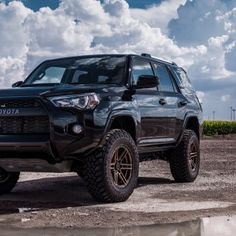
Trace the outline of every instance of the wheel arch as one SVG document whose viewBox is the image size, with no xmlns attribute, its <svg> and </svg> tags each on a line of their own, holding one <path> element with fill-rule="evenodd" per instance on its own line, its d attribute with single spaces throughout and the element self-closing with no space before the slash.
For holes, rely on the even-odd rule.
<svg viewBox="0 0 236 236">
<path fill-rule="evenodd" d="M 197 116 L 188 116 L 185 121 L 184 125 L 183 130 L 186 129 L 187 129 L 191 130 L 195 132 L 198 138 L 199 141 L 201 137 L 201 126 L 199 122 L 199 120 Z"/>
<path fill-rule="evenodd" d="M 113 129 L 120 129 L 124 130 L 131 135 L 131 136 L 136 144 L 139 136 L 139 129 L 140 123 L 134 115 L 130 114 L 116 114 L 118 115 L 114 115 L 108 120 L 110 120 L 108 126 L 107 124 L 106 132 L 108 132 Z"/>
<path fill-rule="evenodd" d="M 184 131 L 185 129 L 189 129 L 195 132 L 198 138 L 199 143 L 202 136 L 202 126 L 199 120 L 198 116 L 197 116 L 193 114 L 190 114 L 186 116 L 184 121 L 183 123 L 182 130 L 177 140 L 175 147 L 177 147 L 180 143 L 183 137 Z"/>
</svg>

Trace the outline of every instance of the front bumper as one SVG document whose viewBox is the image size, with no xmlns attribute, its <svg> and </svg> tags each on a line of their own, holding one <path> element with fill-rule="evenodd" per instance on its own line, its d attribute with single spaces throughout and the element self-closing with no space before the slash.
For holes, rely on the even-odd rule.
<svg viewBox="0 0 236 236">
<path fill-rule="evenodd" d="M 67 160 L 75 160 L 82 157 L 88 152 L 96 148 L 102 137 L 103 132 L 101 129 L 94 126 L 93 117 L 93 111 L 83 111 L 83 112 L 73 109 L 63 109 L 54 107 L 48 100 L 41 97 L 21 97 L 17 98 L 7 98 L 7 100 L 15 99 L 27 101 L 34 99 L 40 103 L 40 107 L 25 108 L 21 105 L 18 107 L 13 107 L 19 111 L 12 114 L 10 114 L 11 117 L 37 117 L 41 116 L 48 117 L 48 129 L 46 133 L 42 126 L 38 129 L 27 124 L 28 126 L 22 123 L 22 127 L 18 124 L 14 123 L 15 129 L 6 126 L 6 119 L 10 116 L 5 112 L 0 113 L 0 159 L 15 159 L 13 158 L 22 159 L 26 159 L 28 160 L 34 158 L 35 156 L 39 159 L 47 160 L 48 163 L 58 163 Z M 73 133 L 72 128 L 73 124 L 78 124 L 82 126 L 82 132 L 78 134 Z M 4 119 L 4 128 L 1 129 L 1 119 Z M 0 99 L 0 102 L 5 101 L 6 98 Z M 37 127 L 38 121 L 33 124 Z M 11 133 L 6 133 L 9 129 Z M 9 102 L 6 104 L 14 104 Z M 13 109 L 8 107 L 6 109 Z M 26 133 L 20 133 L 20 131 L 24 132 Z M 20 104 L 26 104 L 21 102 Z"/>
</svg>

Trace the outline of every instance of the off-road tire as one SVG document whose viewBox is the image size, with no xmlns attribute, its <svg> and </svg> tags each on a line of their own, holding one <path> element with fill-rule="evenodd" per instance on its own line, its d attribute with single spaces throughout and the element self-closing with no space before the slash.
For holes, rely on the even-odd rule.
<svg viewBox="0 0 236 236">
<path fill-rule="evenodd" d="M 200 165 L 200 154 L 199 141 L 197 136 L 194 131 L 186 129 L 187 130 L 184 130 L 183 136 L 181 141 L 177 148 L 173 150 L 170 154 L 170 160 L 169 158 L 170 167 L 172 175 L 176 182 L 193 182 L 196 178 L 198 176 Z M 192 164 L 190 164 L 190 161 L 191 145 L 196 145 L 196 151 L 194 169 L 193 168 Z"/>
<path fill-rule="evenodd" d="M 130 135 L 126 131 L 118 129 L 114 129 L 107 133 L 106 137 L 104 139 L 103 146 L 98 150 L 88 157 L 85 163 L 84 174 L 84 178 L 89 192 L 96 201 L 110 203 L 115 202 L 119 202 L 127 200 L 134 190 L 137 184 L 138 175 L 139 169 L 139 157 L 138 153 L 137 148 L 134 141 Z M 110 167 L 114 152 L 121 147 L 125 147 L 129 152 L 132 159 L 132 164 L 130 164 L 132 169 L 129 181 L 127 181 L 127 186 L 123 187 L 120 187 L 114 184 L 113 176 Z"/>
<path fill-rule="evenodd" d="M 15 186 L 19 178 L 20 174 L 20 172 L 7 172 L 3 169 L 0 167 L 1 176 L 0 181 L 0 195 L 5 194 L 11 192 L 11 191 Z"/>
</svg>

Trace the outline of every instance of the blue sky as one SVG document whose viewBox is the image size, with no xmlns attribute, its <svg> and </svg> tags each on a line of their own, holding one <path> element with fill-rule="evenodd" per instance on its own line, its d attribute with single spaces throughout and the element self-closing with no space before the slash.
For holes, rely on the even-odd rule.
<svg viewBox="0 0 236 236">
<path fill-rule="evenodd" d="M 230 119 L 230 105 L 236 109 L 236 0 L 230 0 L 138 0 L 111 0 L 101 0 L 103 4 L 95 0 L 60 0 L 60 6 L 58 0 L 26 0 L 18 1 L 0 0 L 0 83 L 0 87 L 9 87 L 14 81 L 24 79 L 29 72 L 39 63 L 48 58 L 97 53 L 139 53 L 146 52 L 164 60 L 173 61 L 187 70 L 192 82 L 203 105 L 205 118 L 212 118 L 214 110 L 218 119 Z M 50 8 L 37 11 L 43 6 L 49 6 Z M 78 23 L 74 24 L 76 18 Z"/>
<path fill-rule="evenodd" d="M 22 0 L 22 1 L 25 5 L 26 6 L 34 10 L 35 11 L 39 10 L 39 8 L 43 7 L 48 6 L 53 9 L 57 8 L 59 4 L 59 0 Z M 156 4 L 158 4 L 162 1 L 160 0 L 128 0 L 129 6 L 133 8 L 144 8 L 151 5 Z M 9 2 L 13 0 L 5 0 L 5 2 Z"/>
</svg>

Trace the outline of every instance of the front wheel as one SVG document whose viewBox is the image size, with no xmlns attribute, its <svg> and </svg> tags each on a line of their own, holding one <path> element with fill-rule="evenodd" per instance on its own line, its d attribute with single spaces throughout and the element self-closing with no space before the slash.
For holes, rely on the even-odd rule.
<svg viewBox="0 0 236 236">
<path fill-rule="evenodd" d="M 88 190 L 95 200 L 102 202 L 119 202 L 127 200 L 132 193 L 137 183 L 139 166 L 139 158 L 136 146 L 133 139 L 127 132 L 123 130 L 116 129 L 111 131 L 106 135 L 104 144 L 102 148 L 92 155 L 88 157 L 86 161 L 84 171 L 85 181 L 87 185 Z"/>
<path fill-rule="evenodd" d="M 20 172 L 8 172 L 4 170 L 4 169 L 0 167 L 0 195 L 11 192 L 11 191 L 15 186 L 19 178 Z"/>
<path fill-rule="evenodd" d="M 180 143 L 176 149 L 172 151 L 170 157 L 169 161 L 170 163 L 170 167 L 172 175 L 176 182 L 193 182 L 196 178 L 199 172 L 200 164 L 200 152 L 199 141 L 197 136 L 194 131 L 185 129 L 184 132 L 183 137 Z"/>
</svg>

